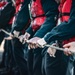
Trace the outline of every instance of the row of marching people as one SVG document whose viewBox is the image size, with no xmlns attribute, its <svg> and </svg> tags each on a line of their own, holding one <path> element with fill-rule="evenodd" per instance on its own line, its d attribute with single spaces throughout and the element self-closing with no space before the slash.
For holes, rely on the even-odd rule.
<svg viewBox="0 0 75 75">
<path fill-rule="evenodd" d="M 24 8 L 25 9 L 24 1 L 22 0 L 2 0 L 0 3 L 1 7 L 0 14 L 0 21 L 1 19 L 0 24 L 0 29 L 3 29 L 9 32 L 12 32 L 12 27 L 13 25 L 16 21 L 17 17 L 19 13 L 24 13 L 25 11 L 26 10 L 23 11 Z M 12 50 L 14 49 L 11 49 L 15 46 L 12 46 L 12 41 L 8 40 L 5 40 L 4 51 L 2 58 L 2 60 L 0 64 L 0 69 L 1 67 L 0 74 L 1 75 L 12 75 L 10 74 L 14 75 L 18 73 L 19 73 L 17 68 L 16 63 L 14 60 L 15 60 L 14 57 Z M 2 32 L 0 32 L 0 37 L 1 43 L 4 37 L 8 37 L 8 35 Z M 21 22 L 23 23 L 25 19 L 23 17 L 23 15 L 21 16 L 23 21 Z M 20 8 L 22 7 L 23 9 Z M 21 9 L 21 12 L 20 11 Z"/>
<path fill-rule="evenodd" d="M 2 22 L 0 25 L 3 26 L 1 29 L 7 28 L 5 30 L 11 33 L 9 36 L 9 38 L 6 34 L 3 57 L 1 64 L 1 66 L 0 75 L 75 75 L 75 56 L 74 52 L 75 52 L 73 49 L 75 49 L 74 47 L 75 43 L 74 44 L 75 38 L 75 17 L 75 0 L 38 0 L 11 0 L 6 3 L 12 3 L 11 5 L 15 8 L 15 12 L 12 14 L 16 14 L 9 19 L 13 18 L 11 24 L 12 25 L 10 30 L 9 31 L 8 26 L 4 27 L 6 25 L 10 23 L 10 19 L 8 23 L 7 22 L 4 26 L 1 24 L 5 23 L 6 22 Z M 64 48 L 63 51 L 56 49 L 55 48 Z M 2 19 L 3 17 L 1 19 L 1 20 L 5 20 L 6 19 Z M 1 41 L 2 40 L 4 36 L 3 37 L 1 36 L 2 37 Z M 54 48 L 51 47 L 56 47 Z M 7 19 L 9 18 L 5 18 Z M 2 35 L 4 34 L 0 34 Z M 5 7 L 4 8 L 5 10 Z M 5 13 L 6 15 L 6 12 Z M 71 42 L 73 43 L 70 43 Z"/>
</svg>

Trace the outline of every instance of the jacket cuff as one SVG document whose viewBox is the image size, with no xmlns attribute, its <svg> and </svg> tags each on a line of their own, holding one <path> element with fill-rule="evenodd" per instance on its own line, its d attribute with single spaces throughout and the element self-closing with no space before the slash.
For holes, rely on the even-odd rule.
<svg viewBox="0 0 75 75">
<path fill-rule="evenodd" d="M 44 39 L 48 44 L 48 39 L 45 35 L 44 38 Z"/>
<path fill-rule="evenodd" d="M 40 45 L 43 49 L 44 45 L 46 45 L 47 44 L 45 40 L 44 39 L 44 38 L 41 39 L 36 42 L 39 44 L 39 47 Z"/>
</svg>

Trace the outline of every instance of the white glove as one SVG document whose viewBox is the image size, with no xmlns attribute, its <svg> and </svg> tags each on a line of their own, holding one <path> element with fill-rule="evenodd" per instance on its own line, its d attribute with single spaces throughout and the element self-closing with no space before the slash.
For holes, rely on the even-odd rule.
<svg viewBox="0 0 75 75">
<path fill-rule="evenodd" d="M 26 32 L 24 35 L 19 36 L 19 38 L 20 42 L 24 44 L 29 38 L 30 36 L 30 34 Z"/>
<path fill-rule="evenodd" d="M 75 53 L 75 42 L 71 42 L 67 44 L 66 44 L 63 46 L 65 49 L 64 53 L 68 56 L 68 55 L 72 55 L 72 53 Z"/>
<path fill-rule="evenodd" d="M 14 30 L 13 33 L 15 37 L 18 37 L 20 33 L 19 31 Z"/>
<path fill-rule="evenodd" d="M 43 48 L 45 47 L 43 46 L 47 44 L 45 40 L 43 39 L 45 38 L 43 38 L 39 40 L 38 39 L 37 44 Z"/>
<path fill-rule="evenodd" d="M 47 54 L 48 52 L 51 57 L 55 57 L 56 49 L 49 47 L 47 51 Z M 57 44 L 53 43 L 52 46 L 56 45 Z"/>
</svg>

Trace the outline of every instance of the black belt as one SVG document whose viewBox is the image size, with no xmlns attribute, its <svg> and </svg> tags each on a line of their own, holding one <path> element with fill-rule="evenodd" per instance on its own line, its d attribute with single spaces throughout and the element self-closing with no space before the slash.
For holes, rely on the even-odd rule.
<svg viewBox="0 0 75 75">
<path fill-rule="evenodd" d="M 66 13 L 61 13 L 60 12 L 59 17 L 66 16 L 70 16 L 70 13 L 68 13 L 64 12 Z"/>
<path fill-rule="evenodd" d="M 41 14 L 43 15 L 39 15 L 35 17 L 32 16 L 33 19 L 40 17 L 45 17 L 45 14 Z"/>
</svg>

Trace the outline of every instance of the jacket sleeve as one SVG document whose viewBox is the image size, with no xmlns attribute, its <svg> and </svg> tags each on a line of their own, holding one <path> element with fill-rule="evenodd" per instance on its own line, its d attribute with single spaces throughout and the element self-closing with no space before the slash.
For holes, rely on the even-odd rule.
<svg viewBox="0 0 75 75">
<path fill-rule="evenodd" d="M 69 18 L 68 22 L 63 22 L 59 25 L 53 28 L 52 31 L 47 33 L 44 37 L 45 41 L 48 42 L 54 41 L 57 40 L 65 40 L 75 36 L 75 0 L 72 0 L 72 5 L 70 14 L 70 18 Z"/>
<path fill-rule="evenodd" d="M 35 31 L 37 32 L 32 31 L 32 27 L 30 26 L 27 31 L 28 33 L 33 34 L 35 35 L 33 36 L 36 37 L 36 36 L 41 38 L 55 26 L 56 26 L 56 19 L 58 12 L 58 4 L 54 1 L 56 0 L 41 0 L 42 2 L 43 9 L 45 13 L 46 19 L 43 25 L 40 25 L 42 26 L 38 29 L 40 30 Z M 31 29 L 31 30 L 30 31 L 30 29 Z M 35 33 L 36 34 L 34 34 L 34 33 Z"/>
<path fill-rule="evenodd" d="M 56 0 L 42 0 L 42 3 L 43 9 L 45 13 L 46 19 L 44 23 L 40 28 L 35 34 L 34 37 L 38 37 L 42 38 L 47 32 L 51 31 L 53 27 L 55 27 L 57 22 L 55 21 L 57 21 L 58 11 L 58 4 L 54 1 Z"/>
<path fill-rule="evenodd" d="M 29 12 L 28 5 L 30 2 L 30 0 L 25 0 L 20 11 L 19 12 L 13 25 L 12 26 L 12 31 L 16 30 L 17 31 L 22 31 L 29 21 L 30 17 Z"/>
</svg>

